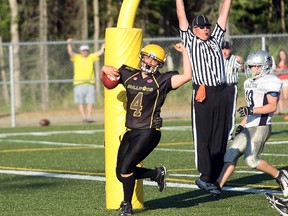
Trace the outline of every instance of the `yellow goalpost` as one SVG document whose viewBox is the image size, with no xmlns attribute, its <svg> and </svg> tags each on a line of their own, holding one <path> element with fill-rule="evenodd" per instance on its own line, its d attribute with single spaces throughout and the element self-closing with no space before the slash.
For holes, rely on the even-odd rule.
<svg viewBox="0 0 288 216">
<path fill-rule="evenodd" d="M 105 134 L 104 138 L 105 142 L 105 164 L 106 186 L 106 209 L 118 209 L 123 198 L 123 190 L 121 182 L 119 182 L 116 176 L 116 164 L 118 148 L 120 144 L 120 140 L 119 137 L 125 132 L 125 120 L 126 112 L 125 108 L 126 94 L 124 87 L 121 84 L 114 89 L 110 90 L 104 89 L 104 128 Z M 105 34 L 105 50 L 104 61 L 105 65 L 115 66 L 117 69 L 123 64 L 138 68 L 139 56 L 142 46 L 142 29 L 133 28 L 135 16 L 140 0 L 124 0 L 122 4 L 116 28 L 107 28 Z M 136 182 L 136 184 L 132 200 L 132 205 L 134 209 L 143 208 L 143 183 L 142 180 Z"/>
</svg>

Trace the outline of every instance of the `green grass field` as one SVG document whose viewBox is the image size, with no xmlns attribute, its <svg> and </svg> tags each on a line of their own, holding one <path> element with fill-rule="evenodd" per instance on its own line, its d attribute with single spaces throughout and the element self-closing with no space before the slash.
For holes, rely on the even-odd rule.
<svg viewBox="0 0 288 216">
<path fill-rule="evenodd" d="M 85 125 L 34 127 L 2 128 L 0 135 L 0 216 L 13 215 L 21 216 L 56 215 L 62 216 L 81 215 L 109 216 L 118 215 L 118 211 L 106 209 L 104 157 L 103 141 L 104 137 L 103 125 L 99 124 Z M 278 215 L 276 211 L 269 206 L 263 195 L 265 191 L 281 193 L 277 183 L 269 176 L 247 168 L 241 157 L 237 168 L 227 185 L 227 190 L 224 190 L 220 196 L 216 198 L 206 194 L 195 186 L 194 181 L 198 175 L 194 162 L 194 155 L 190 121 L 178 120 L 180 121 L 166 121 L 162 129 L 162 138 L 158 147 L 144 162 L 144 167 L 152 167 L 164 165 L 168 168 L 167 189 L 162 193 L 158 192 L 156 185 L 151 185 L 144 181 L 144 209 L 136 210 L 136 215 L 150 216 L 199 215 L 260 215 Z M 282 116 L 274 116 L 273 134 L 265 147 L 262 157 L 278 168 L 288 169 L 288 127 Z"/>
</svg>

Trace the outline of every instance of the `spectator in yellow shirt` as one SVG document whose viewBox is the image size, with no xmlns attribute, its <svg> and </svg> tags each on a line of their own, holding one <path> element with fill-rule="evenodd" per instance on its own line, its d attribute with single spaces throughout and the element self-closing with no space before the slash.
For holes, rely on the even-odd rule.
<svg viewBox="0 0 288 216">
<path fill-rule="evenodd" d="M 95 103 L 95 80 L 94 63 L 99 60 L 99 57 L 103 54 L 105 45 L 103 44 L 99 50 L 93 53 L 89 52 L 89 45 L 80 45 L 80 54 L 74 52 L 71 44 L 73 40 L 71 37 L 67 40 L 67 49 L 70 59 L 73 63 L 74 67 L 74 78 L 73 76 L 74 82 L 74 99 L 75 103 L 79 105 L 79 110 L 84 123 L 93 123 L 92 115 L 92 111 Z M 85 107 L 86 104 L 86 109 Z"/>
</svg>

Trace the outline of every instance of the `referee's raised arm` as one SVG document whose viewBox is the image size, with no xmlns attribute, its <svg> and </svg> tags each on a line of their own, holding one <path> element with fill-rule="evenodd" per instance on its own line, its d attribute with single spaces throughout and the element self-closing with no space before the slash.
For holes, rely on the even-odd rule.
<svg viewBox="0 0 288 216">
<path fill-rule="evenodd" d="M 184 3 L 183 0 L 176 0 L 176 11 L 179 23 L 179 28 L 184 31 L 188 31 L 187 30 L 189 26 L 189 23 L 186 16 Z"/>
<path fill-rule="evenodd" d="M 218 18 L 217 22 L 222 29 L 225 30 L 226 28 L 226 26 L 228 18 L 231 5 L 231 0 L 224 0 L 221 8 L 220 14 Z"/>
</svg>

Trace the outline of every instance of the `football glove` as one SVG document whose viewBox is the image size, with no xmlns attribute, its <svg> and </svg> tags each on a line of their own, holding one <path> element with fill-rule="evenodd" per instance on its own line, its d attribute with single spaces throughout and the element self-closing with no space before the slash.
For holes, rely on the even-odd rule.
<svg viewBox="0 0 288 216">
<path fill-rule="evenodd" d="M 249 116 L 247 115 L 253 114 L 253 108 L 251 108 L 247 106 L 242 106 L 244 107 L 240 107 L 237 111 L 240 115 L 240 117 Z"/>
<path fill-rule="evenodd" d="M 235 138 L 242 130 L 243 132 L 244 127 L 242 125 L 238 125 L 238 127 L 236 129 L 235 134 Z"/>
</svg>

